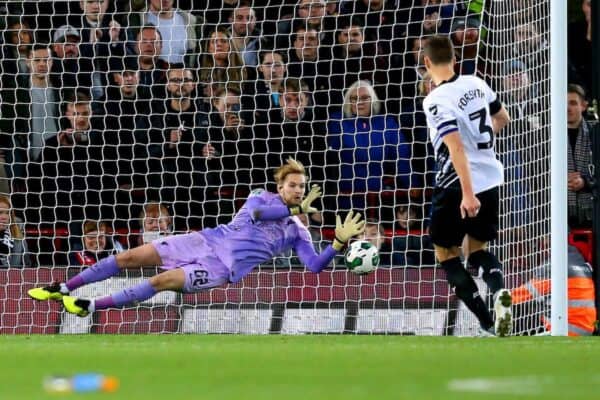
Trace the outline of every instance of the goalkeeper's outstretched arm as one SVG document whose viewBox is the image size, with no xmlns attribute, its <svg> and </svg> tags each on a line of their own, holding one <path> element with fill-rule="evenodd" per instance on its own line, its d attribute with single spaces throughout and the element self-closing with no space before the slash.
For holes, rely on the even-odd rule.
<svg viewBox="0 0 600 400">
<path fill-rule="evenodd" d="M 333 243 L 325 248 L 320 254 L 317 254 L 309 236 L 299 237 L 294 247 L 296 253 L 301 261 L 311 272 L 318 273 L 328 266 L 338 252 L 342 250 L 348 241 L 353 237 L 363 232 L 365 225 L 365 221 L 361 220 L 361 216 L 358 212 L 355 216 L 351 210 L 347 215 L 343 224 L 338 214 L 336 221 L 335 238 Z"/>
</svg>

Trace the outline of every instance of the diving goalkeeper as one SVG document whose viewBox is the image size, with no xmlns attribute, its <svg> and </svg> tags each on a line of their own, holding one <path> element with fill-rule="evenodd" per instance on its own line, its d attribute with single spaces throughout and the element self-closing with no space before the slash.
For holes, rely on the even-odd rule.
<svg viewBox="0 0 600 400">
<path fill-rule="evenodd" d="M 324 269 L 343 248 L 350 238 L 364 232 L 364 222 L 359 214 L 348 213 L 343 224 L 337 215 L 334 242 L 318 255 L 313 246 L 309 232 L 296 216 L 301 213 L 313 213 L 318 211 L 310 205 L 321 196 L 321 189 L 314 184 L 305 199 L 306 174 L 302 164 L 291 158 L 274 173 L 278 193 L 261 190 L 254 190 L 230 223 L 196 232 L 157 239 L 150 243 L 104 259 L 84 270 L 66 282 L 58 283 L 42 288 L 35 288 L 28 291 L 29 296 L 37 300 L 61 300 L 66 311 L 82 317 L 98 310 L 120 307 L 141 302 L 162 291 L 168 290 L 191 293 L 239 281 L 257 266 L 293 248 L 302 262 L 311 272 L 318 273 Z M 164 271 L 139 284 L 109 296 L 95 299 L 86 299 L 69 296 L 70 292 L 86 284 L 103 280 L 118 274 L 121 269 L 138 268 L 145 266 L 161 266 Z"/>
</svg>

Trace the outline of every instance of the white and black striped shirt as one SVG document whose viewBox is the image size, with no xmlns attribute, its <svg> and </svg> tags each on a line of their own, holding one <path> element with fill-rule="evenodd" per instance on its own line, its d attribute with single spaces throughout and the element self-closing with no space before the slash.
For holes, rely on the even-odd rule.
<svg viewBox="0 0 600 400">
<path fill-rule="evenodd" d="M 444 188 L 460 184 L 458 177 L 452 165 L 448 149 L 442 139 L 447 134 L 458 131 L 461 137 L 470 168 L 474 193 L 476 194 L 500 185 L 504 182 L 503 166 L 497 158 L 494 148 L 494 139 L 491 116 L 499 111 L 501 106 L 496 94 L 483 80 L 475 76 L 460 76 L 456 75 L 451 79 L 442 83 L 425 98 L 423 106 L 427 119 L 430 136 L 435 153 L 438 170 L 436 178 L 436 186 Z"/>
</svg>

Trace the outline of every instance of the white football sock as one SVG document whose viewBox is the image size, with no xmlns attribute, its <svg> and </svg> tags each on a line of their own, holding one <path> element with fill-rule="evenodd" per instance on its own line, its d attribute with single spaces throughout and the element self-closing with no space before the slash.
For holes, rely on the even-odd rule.
<svg viewBox="0 0 600 400">
<path fill-rule="evenodd" d="M 66 285 L 66 283 L 62 282 L 64 283 L 60 283 L 60 293 L 69 295 L 67 294 L 71 293 L 70 292 Z"/>
</svg>

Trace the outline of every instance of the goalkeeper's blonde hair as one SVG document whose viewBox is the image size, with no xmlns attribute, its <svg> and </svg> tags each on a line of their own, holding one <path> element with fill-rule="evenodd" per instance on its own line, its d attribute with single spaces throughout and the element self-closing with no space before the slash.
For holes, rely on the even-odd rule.
<svg viewBox="0 0 600 400">
<path fill-rule="evenodd" d="M 292 158 L 288 158 L 285 164 L 284 164 L 277 169 L 274 174 L 274 179 L 277 184 L 283 184 L 286 178 L 290 174 L 299 174 L 306 175 L 305 170 L 303 164 L 296 160 Z"/>
</svg>

